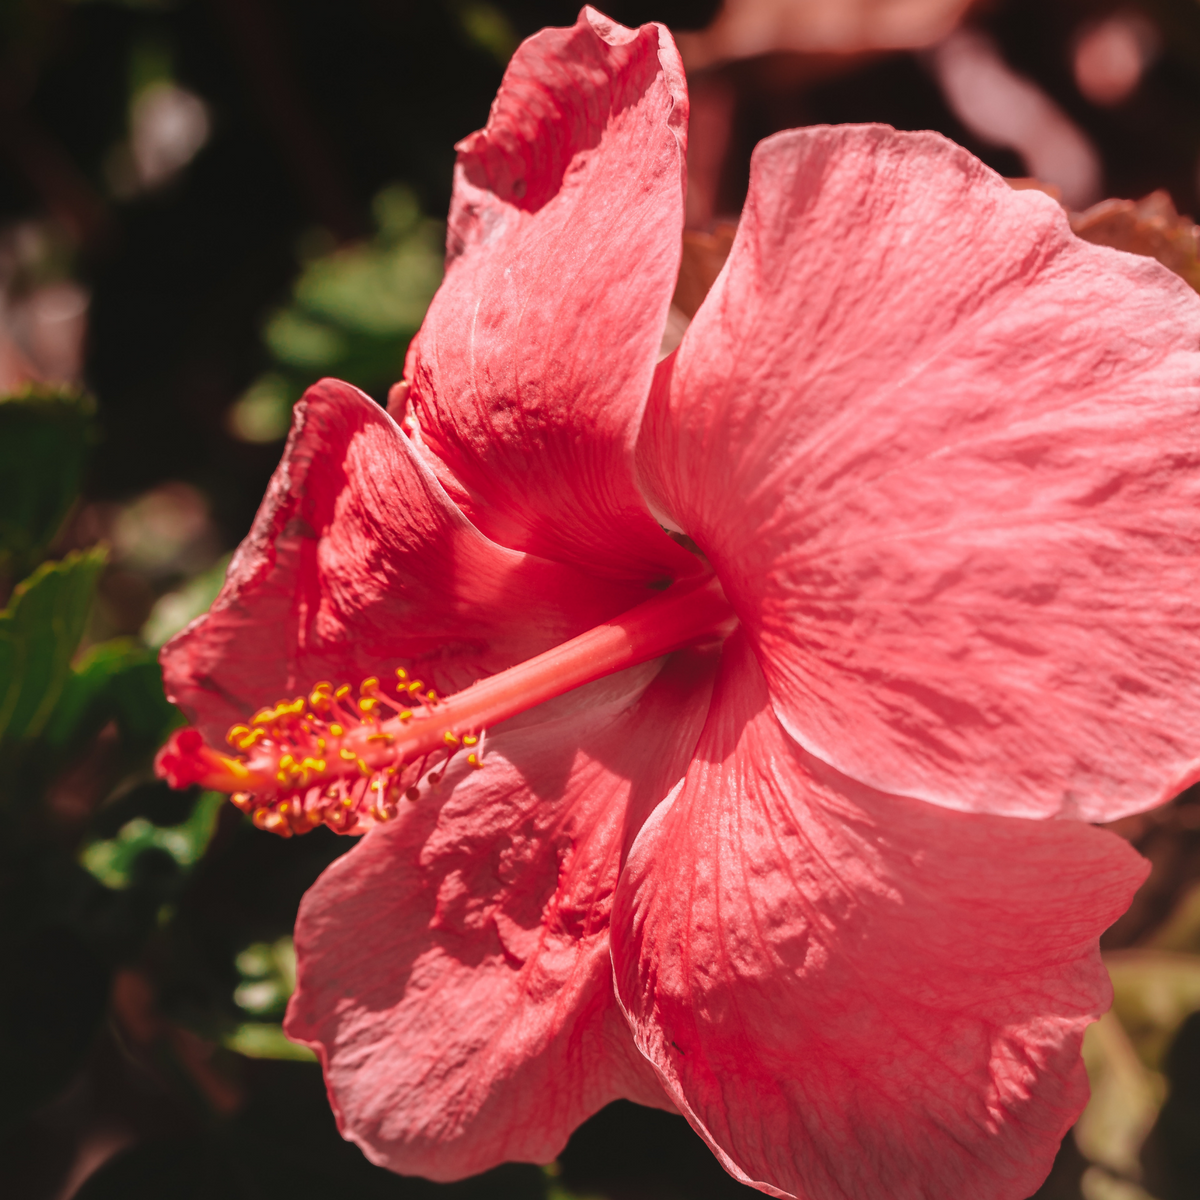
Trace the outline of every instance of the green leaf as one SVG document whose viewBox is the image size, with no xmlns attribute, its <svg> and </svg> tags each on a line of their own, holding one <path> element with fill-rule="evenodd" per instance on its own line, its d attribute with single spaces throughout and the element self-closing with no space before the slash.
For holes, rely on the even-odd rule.
<svg viewBox="0 0 1200 1200">
<path fill-rule="evenodd" d="M 90 842 L 81 853 L 81 862 L 94 877 L 106 886 L 115 890 L 124 890 L 130 887 L 135 877 L 137 859 L 149 849 L 166 852 L 181 869 L 191 867 L 202 857 L 215 830 L 218 815 L 225 798 L 221 793 L 204 792 L 200 796 L 187 819 L 176 826 L 162 827 L 141 816 L 128 821 L 113 838 Z"/>
<path fill-rule="evenodd" d="M 180 588 L 161 597 L 155 604 L 141 632 L 146 645 L 159 648 L 194 619 L 208 610 L 216 599 L 224 583 L 231 555 L 225 555 L 206 571 L 190 579 Z M 282 432 L 286 434 L 287 422 L 290 416 L 290 403 L 287 403 Z"/>
<path fill-rule="evenodd" d="M 62 749 L 75 745 L 99 731 L 110 720 L 116 720 L 126 749 L 135 754 L 155 749 L 180 718 L 177 710 L 166 701 L 162 687 L 161 672 L 153 652 L 132 638 L 116 638 L 92 647 L 65 680 L 58 703 L 46 724 L 43 736 L 49 748 Z"/>
<path fill-rule="evenodd" d="M 78 493 L 88 449 L 93 437 L 94 402 L 87 395 L 67 390 L 32 388 L 0 398 L 0 576 L 20 577 L 37 565 L 60 528 Z"/>
<path fill-rule="evenodd" d="M 316 1062 L 316 1056 L 311 1049 L 288 1040 L 279 1023 L 259 1022 L 244 1022 L 222 1040 L 227 1048 L 251 1058 Z"/>
<path fill-rule="evenodd" d="M 323 376 L 336 376 L 370 392 L 381 393 L 402 376 L 408 344 L 420 325 L 443 275 L 444 225 L 423 216 L 414 194 L 401 184 L 382 189 L 373 204 L 378 231 L 371 240 L 308 259 L 295 286 L 291 303 L 271 316 L 263 335 L 277 367 L 259 378 L 229 411 L 227 426 L 238 439 L 260 444 L 283 438 L 290 422 L 290 408 L 305 388 Z M 473 18 L 487 23 L 493 11 L 476 5 Z"/>
<path fill-rule="evenodd" d="M 99 575 L 108 555 L 104 547 L 70 554 L 59 563 L 45 564 L 17 586 L 6 610 L 0 612 L 0 742 L 28 741 L 43 733 L 71 675 L 70 663 L 84 632 Z"/>
</svg>

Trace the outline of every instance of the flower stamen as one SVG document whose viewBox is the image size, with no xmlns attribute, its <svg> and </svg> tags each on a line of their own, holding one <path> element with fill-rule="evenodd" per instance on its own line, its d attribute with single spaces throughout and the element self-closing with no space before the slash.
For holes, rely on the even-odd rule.
<svg viewBox="0 0 1200 1200">
<path fill-rule="evenodd" d="M 226 740 L 236 755 L 223 754 L 207 746 L 194 728 L 178 731 L 159 754 L 158 769 L 175 787 L 195 783 L 232 793 L 234 803 L 261 828 L 286 836 L 305 832 L 323 823 L 341 833 L 358 833 L 395 817 L 398 799 L 419 800 L 422 782 L 437 787 L 459 751 L 466 750 L 465 763 L 472 771 L 484 765 L 484 729 L 593 680 L 656 657 L 719 630 L 733 616 L 719 586 L 712 579 L 680 583 L 634 609 L 536 657 L 444 698 L 399 667 L 395 673 L 395 695 L 389 695 L 376 676 L 365 677 L 358 689 L 321 680 L 305 695 L 282 700 L 229 729 Z M 439 758 L 435 770 L 425 772 L 433 755 Z"/>
</svg>

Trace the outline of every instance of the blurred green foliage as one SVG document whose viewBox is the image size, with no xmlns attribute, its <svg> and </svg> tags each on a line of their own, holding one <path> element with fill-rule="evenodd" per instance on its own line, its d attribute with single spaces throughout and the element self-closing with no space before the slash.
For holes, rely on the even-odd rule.
<svg viewBox="0 0 1200 1200">
<path fill-rule="evenodd" d="M 207 792 L 202 794 L 185 820 L 177 825 L 158 826 L 143 816 L 137 816 L 122 825 L 115 837 L 91 839 L 83 848 L 79 859 L 93 876 L 110 889 L 123 890 L 131 886 L 135 878 L 139 857 L 148 850 L 156 849 L 167 853 L 182 869 L 194 865 L 204 853 L 215 829 L 218 814 L 225 797 L 220 793 Z"/>
<path fill-rule="evenodd" d="M 384 395 L 388 387 L 402 377 L 406 350 L 442 277 L 444 225 L 423 216 L 412 190 L 397 184 L 380 191 L 372 205 L 377 231 L 371 240 L 307 257 L 294 288 L 291 303 L 271 316 L 263 334 L 276 366 L 259 377 L 232 408 L 228 422 L 231 432 L 245 442 L 269 442 L 282 438 L 288 430 L 291 408 L 307 386 L 326 375 L 344 379 L 373 394 Z"/>
<path fill-rule="evenodd" d="M 94 596 L 97 578 L 107 554 L 99 550 L 70 556 L 58 563 L 46 563 L 14 589 L 9 605 L 0 615 L 0 744 L 14 745 L 28 742 L 41 734 L 55 712 L 72 672 L 70 663 L 82 637 Z"/>
<path fill-rule="evenodd" d="M 86 456 L 94 434 L 94 403 L 88 395 L 64 389 L 30 388 L 14 396 L 0 396 L 0 581 L 22 578 L 41 560 L 79 493 Z"/>
<path fill-rule="evenodd" d="M 95 645 L 76 662 L 107 553 L 99 547 L 40 564 L 12 589 L 0 618 L 0 962 L 0 1030 L 0 1131 L 10 1127 L 56 1092 L 78 1068 L 105 1010 L 111 968 L 139 942 L 169 890 L 152 860 L 141 857 L 128 863 L 128 885 L 140 884 L 138 894 L 121 903 L 76 861 L 77 841 L 105 794 L 152 754 L 177 716 L 164 699 L 157 668 L 146 648 L 126 641 Z M 0 399 L 0 537 L 7 569 L 30 567 L 47 550 L 78 494 L 85 451 L 92 438 L 93 405 L 80 395 L 32 390 Z"/>
</svg>

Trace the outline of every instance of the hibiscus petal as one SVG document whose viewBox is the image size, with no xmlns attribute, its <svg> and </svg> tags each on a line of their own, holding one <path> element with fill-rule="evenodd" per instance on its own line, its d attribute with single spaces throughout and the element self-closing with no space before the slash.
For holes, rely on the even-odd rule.
<svg viewBox="0 0 1200 1200">
<path fill-rule="evenodd" d="M 681 64 L 669 33 L 657 24 L 629 31 L 586 7 L 571 29 L 545 29 L 521 45 L 510 63 L 486 128 L 461 142 L 449 223 L 447 275 L 408 354 L 409 402 L 419 419 L 423 439 L 476 499 L 470 515 L 490 537 L 504 544 L 624 578 L 685 575 L 697 565 L 653 523 L 632 480 L 632 454 L 678 269 L 682 225 L 687 99 Z"/>
<path fill-rule="evenodd" d="M 397 425 L 375 402 L 349 385 L 328 379 L 312 388 L 297 407 L 294 429 L 250 533 L 232 561 L 224 588 L 209 612 L 166 645 L 161 656 L 167 693 L 216 745 L 229 725 L 264 705 L 306 690 L 321 679 L 353 683 L 403 664 L 444 695 L 540 652 L 647 598 L 646 589 L 597 580 L 566 566 L 502 548 L 481 535 L 452 504 Z"/>
<path fill-rule="evenodd" d="M 675 796 L 648 819 L 633 847 L 614 902 L 612 941 L 617 990 L 639 1047 L 657 1067 L 667 1091 L 733 1175 L 774 1195 L 820 1200 L 1022 1200 L 1036 1189 L 1088 1093 L 1079 1053 L 1083 1029 L 1110 1002 L 1111 990 L 1097 950 L 1097 935 L 1123 910 L 1147 866 L 1121 838 L 1081 824 L 961 813 L 870 790 L 816 761 L 787 737 L 771 710 L 765 681 L 741 634 L 732 641 L 693 766 Z"/>
<path fill-rule="evenodd" d="M 757 648 L 781 721 L 810 752 L 866 784 L 953 807 L 1018 815 L 1062 813 L 1103 821 L 1162 801 L 1200 775 L 1200 617 L 1194 599 L 1200 543 L 1200 298 L 1156 263 L 1078 241 L 1049 197 L 1010 189 L 966 152 L 935 134 L 903 134 L 877 126 L 793 131 L 764 141 L 754 156 L 750 194 L 729 262 L 656 385 L 639 448 L 639 466 L 652 502 L 706 551 Z"/>
<path fill-rule="evenodd" d="M 674 655 L 634 707 L 564 719 L 494 737 L 483 770 L 461 779 L 442 806 L 412 808 L 396 823 L 378 828 L 328 869 L 303 900 L 296 929 L 300 984 L 288 1010 L 287 1033 L 319 1051 L 339 1126 L 376 1164 L 441 1180 L 463 1177 L 506 1160 L 550 1162 L 582 1119 L 620 1096 L 670 1108 L 650 1066 L 637 1053 L 613 997 L 607 920 L 623 855 L 645 816 L 683 773 L 705 717 L 714 672 L 712 658 L 691 652 Z"/>
</svg>

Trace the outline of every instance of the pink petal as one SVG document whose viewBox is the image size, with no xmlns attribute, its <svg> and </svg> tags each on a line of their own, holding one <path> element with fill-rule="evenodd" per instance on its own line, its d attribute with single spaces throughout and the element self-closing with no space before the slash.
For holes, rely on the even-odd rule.
<svg viewBox="0 0 1200 1200">
<path fill-rule="evenodd" d="M 1117 836 L 1081 824 L 957 813 L 903 797 L 884 795 L 840 776 L 791 742 L 772 713 L 764 679 L 742 635 L 734 636 L 692 769 L 672 801 L 659 807 L 641 830 L 620 883 L 612 917 L 615 982 L 639 1047 L 655 1064 L 671 1097 L 735 1176 L 772 1194 L 818 1200 L 1022 1200 L 1036 1189 L 1088 1093 L 1079 1053 L 1082 1030 L 1111 1000 L 1097 935 L 1123 910 L 1146 871 L 1146 864 Z"/>
<path fill-rule="evenodd" d="M 646 814 L 682 775 L 702 725 L 711 689 L 713 659 L 687 652 L 673 656 L 636 706 L 575 716 L 492 738 L 484 769 L 461 779 L 441 807 L 413 807 L 394 825 L 379 827 L 326 871 L 302 903 L 296 930 L 300 984 L 288 1010 L 287 1033 L 319 1051 L 339 1128 L 377 1164 L 439 1180 L 460 1178 L 507 1160 L 550 1162 L 582 1119 L 617 1097 L 670 1108 L 650 1066 L 638 1054 L 613 999 L 607 923 L 622 857 Z"/>
<path fill-rule="evenodd" d="M 631 476 L 632 453 L 678 269 L 682 226 L 687 97 L 679 56 L 667 31 L 657 24 L 630 31 L 586 7 L 573 28 L 544 30 L 522 44 L 510 63 L 486 128 L 460 143 L 449 229 L 447 275 L 410 350 L 407 373 L 423 439 L 478 501 L 470 513 L 487 535 L 504 544 L 620 577 L 673 576 L 695 570 L 695 559 L 666 538 L 647 513 Z"/>
<path fill-rule="evenodd" d="M 307 690 L 321 679 L 354 683 L 404 664 L 443 695 L 529 657 L 648 597 L 644 588 L 596 580 L 573 569 L 499 547 L 480 534 L 453 505 L 392 419 L 370 399 L 347 384 L 327 380 L 313 387 L 297 407 L 293 433 L 250 533 L 231 564 L 225 586 L 210 612 L 166 645 L 161 656 L 168 693 L 217 745 L 228 726 L 262 706 Z"/>
<path fill-rule="evenodd" d="M 965 151 L 934 134 L 905 134 L 878 126 L 804 129 L 769 138 L 755 153 L 749 198 L 728 264 L 684 337 L 669 382 L 661 377 L 644 426 L 638 461 L 652 502 L 706 551 L 754 641 L 781 721 L 809 751 L 858 780 L 951 807 L 1020 815 L 1063 813 L 1101 821 L 1160 802 L 1200 775 L 1200 619 L 1195 601 L 1200 530 L 1200 298 L 1157 263 L 1077 241 L 1056 204 L 1037 192 L 1013 192 Z"/>
</svg>

